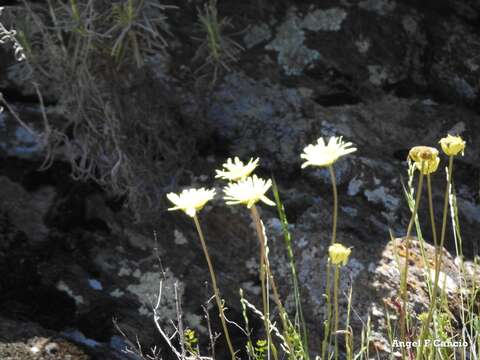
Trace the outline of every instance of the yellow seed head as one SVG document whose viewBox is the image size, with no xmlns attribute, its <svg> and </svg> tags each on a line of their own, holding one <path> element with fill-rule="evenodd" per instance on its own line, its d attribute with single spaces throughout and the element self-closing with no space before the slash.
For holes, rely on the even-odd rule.
<svg viewBox="0 0 480 360">
<path fill-rule="evenodd" d="M 339 264 L 343 266 L 347 264 L 349 256 L 351 252 L 351 250 L 342 245 L 338 243 L 335 243 L 329 247 L 329 257 L 331 262 L 335 265 L 339 265 Z"/>
<path fill-rule="evenodd" d="M 435 172 L 438 168 L 439 162 L 440 164 L 440 159 L 439 157 L 435 157 L 434 159 L 428 160 L 415 162 L 415 167 L 425 175 L 427 175 Z M 423 161 L 423 166 L 422 164 Z"/>
<path fill-rule="evenodd" d="M 419 162 L 423 161 L 434 160 L 438 155 L 439 154 L 438 150 L 432 147 L 424 146 L 416 146 L 410 149 L 409 156 L 414 162 Z"/>
<path fill-rule="evenodd" d="M 466 143 L 460 136 L 453 136 L 449 134 L 448 133 L 447 137 L 442 138 L 439 142 L 441 145 L 442 149 L 446 155 L 451 156 L 455 156 L 459 154 L 460 152 L 462 156 L 463 156 Z"/>
</svg>

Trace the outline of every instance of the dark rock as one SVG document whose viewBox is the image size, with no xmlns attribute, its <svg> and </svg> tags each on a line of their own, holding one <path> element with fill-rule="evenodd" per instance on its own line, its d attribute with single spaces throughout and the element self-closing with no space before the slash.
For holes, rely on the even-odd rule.
<svg viewBox="0 0 480 360">
<path fill-rule="evenodd" d="M 44 217 L 50 207 L 56 191 L 51 187 L 45 187 L 40 189 L 33 193 L 29 193 L 20 185 L 11 181 L 4 176 L 0 178 L 0 186 L 1 190 L 0 199 L 0 206 L 2 213 L 7 214 L 11 222 L 15 225 L 17 229 L 25 233 L 30 240 L 36 242 L 45 240 L 48 234 L 48 229 L 44 223 Z"/>
</svg>

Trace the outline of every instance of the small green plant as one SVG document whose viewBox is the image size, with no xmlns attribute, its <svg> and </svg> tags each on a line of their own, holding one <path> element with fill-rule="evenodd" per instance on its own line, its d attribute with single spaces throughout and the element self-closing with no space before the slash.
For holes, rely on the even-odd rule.
<svg viewBox="0 0 480 360">
<path fill-rule="evenodd" d="M 122 64 L 126 56 L 132 56 L 137 66 L 140 67 L 144 64 L 145 58 L 159 52 L 163 52 L 168 44 L 162 33 L 167 33 L 165 10 L 174 7 L 159 4 L 151 0 L 122 0 L 121 2 L 112 2 L 110 21 L 112 25 L 104 35 L 112 37 L 112 46 L 111 53 L 118 66 Z"/>
<path fill-rule="evenodd" d="M 194 330 L 188 328 L 184 330 L 185 347 L 190 356 L 194 356 L 195 357 L 199 355 L 198 340 L 196 333 Z"/>
<path fill-rule="evenodd" d="M 294 256 L 292 242 L 292 237 L 289 228 L 288 220 L 285 211 L 284 207 L 281 201 L 277 185 L 273 178 L 272 184 L 272 188 L 277 208 L 278 215 L 281 222 L 283 235 L 289 263 L 290 267 L 295 304 L 294 329 L 290 329 L 289 334 L 292 338 L 292 343 L 297 350 L 300 347 L 296 340 L 301 339 L 302 343 L 301 347 L 306 359 L 309 359 L 308 351 L 304 350 L 309 348 L 308 346 L 308 336 L 307 327 L 303 313 L 301 296 Z"/>
<path fill-rule="evenodd" d="M 199 39 L 201 43 L 195 54 L 194 61 L 199 61 L 203 64 L 195 71 L 202 76 L 212 73 L 212 83 L 214 84 L 217 80 L 221 70 L 230 71 L 230 65 L 238 61 L 238 57 L 243 50 L 243 47 L 233 40 L 226 34 L 226 30 L 233 27 L 229 18 L 219 18 L 217 7 L 217 0 L 209 0 L 202 8 L 198 8 L 199 30 L 202 35 Z"/>
<path fill-rule="evenodd" d="M 268 351 L 268 344 L 266 340 L 260 339 L 262 340 L 257 340 L 254 350 L 254 359 L 259 360 L 265 360 L 267 359 Z"/>
</svg>

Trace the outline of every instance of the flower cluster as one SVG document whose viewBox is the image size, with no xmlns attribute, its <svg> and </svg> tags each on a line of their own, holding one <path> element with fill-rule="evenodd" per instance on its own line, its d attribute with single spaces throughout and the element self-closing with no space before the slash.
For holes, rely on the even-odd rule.
<svg viewBox="0 0 480 360">
<path fill-rule="evenodd" d="M 244 164 L 237 156 L 232 162 L 231 158 L 227 159 L 227 162 L 222 165 L 223 170 L 217 170 L 217 178 L 221 178 L 230 181 L 224 189 L 224 198 L 227 205 L 231 205 L 242 204 L 250 208 L 259 201 L 271 206 L 276 204 L 265 196 L 265 195 L 272 185 L 271 179 L 265 180 L 254 175 L 250 175 L 258 165 L 259 159 L 251 159 L 248 163 Z"/>
<path fill-rule="evenodd" d="M 271 179 L 265 180 L 260 178 L 255 175 L 249 176 L 258 165 L 259 159 L 250 159 L 248 163 L 244 164 L 237 156 L 233 159 L 229 158 L 222 166 L 222 170 L 216 170 L 216 177 L 230 181 L 224 189 L 224 199 L 228 205 L 242 204 L 250 208 L 259 201 L 271 206 L 276 204 L 266 197 L 265 193 L 269 190 L 272 185 Z M 167 210 L 171 211 L 176 210 L 181 210 L 191 217 L 195 217 L 197 212 L 203 208 L 207 202 L 213 199 L 215 195 L 215 190 L 208 190 L 203 188 L 197 189 L 191 188 L 182 191 L 180 194 L 170 193 L 166 196 L 175 206 Z"/>
<path fill-rule="evenodd" d="M 409 158 L 414 162 L 415 168 L 422 172 L 423 175 L 427 175 L 435 172 L 438 168 L 440 161 L 439 152 L 436 148 L 425 146 L 414 146 L 409 152 Z M 466 143 L 460 136 L 453 136 L 448 133 L 447 137 L 442 138 L 439 142 L 444 153 L 448 156 L 455 156 L 460 153 L 463 155 Z"/>
<path fill-rule="evenodd" d="M 270 206 L 276 206 L 266 195 L 272 186 L 272 180 L 260 178 L 253 173 L 259 164 L 259 158 L 252 158 L 246 163 L 242 162 L 239 157 L 228 158 L 214 177 L 228 181 L 223 190 L 226 205 L 243 205 L 250 209 L 260 244 L 260 268 L 264 314 L 268 314 L 268 300 L 270 293 L 265 280 L 271 281 L 273 290 L 276 286 L 269 266 L 266 231 L 255 205 L 260 202 Z M 328 167 L 331 176 L 334 199 L 334 209 L 332 219 L 332 237 L 328 248 L 327 279 L 330 280 L 330 268 L 334 266 L 333 300 L 335 307 L 330 302 L 331 289 L 328 284 L 327 308 L 328 310 L 326 326 L 331 332 L 325 332 L 324 344 L 330 345 L 328 337 L 339 332 L 339 323 L 338 297 L 341 268 L 348 263 L 351 249 L 336 241 L 338 202 L 334 163 L 343 157 L 358 151 L 353 143 L 343 141 L 343 137 L 330 137 L 327 141 L 319 137 L 315 143 L 307 145 L 300 156 L 303 162 L 300 168 L 313 167 Z M 215 189 L 189 188 L 178 194 L 170 193 L 166 196 L 174 205 L 168 211 L 181 210 L 194 220 L 210 271 L 220 316 L 231 354 L 232 360 L 236 358 L 234 349 L 229 338 L 220 295 L 202 231 L 196 214 L 215 196 Z M 409 187 L 413 181 L 414 170 L 419 170 L 421 174 L 418 184 L 417 199 L 421 197 L 422 175 L 429 175 L 437 171 L 440 161 L 439 151 L 435 147 L 425 146 L 416 146 L 411 148 L 408 155 L 409 167 Z M 447 189 L 449 189 L 453 163 L 453 157 L 464 153 L 466 143 L 461 137 L 448 135 L 439 141 L 443 151 L 449 158 Z M 401 292 L 403 300 L 403 308 L 407 308 L 408 294 L 407 289 L 408 267 L 409 261 L 406 259 L 401 282 Z M 410 233 L 416 217 L 420 201 L 416 200 L 405 239 L 410 239 Z M 421 322 L 427 325 L 431 319 L 435 306 L 433 302 L 429 311 L 418 316 Z M 274 289 L 273 295 L 280 312 L 280 318 L 288 320 L 280 298 Z M 433 213 L 431 194 L 431 178 L 427 177 L 431 213 L 433 218 Z M 407 317 L 400 317 L 400 324 L 405 334 L 407 327 Z M 436 266 L 435 283 L 432 294 L 436 292 L 440 266 Z M 445 216 L 444 217 L 439 249 L 443 248 Z M 267 315 L 265 319 L 265 332 L 270 334 L 270 322 Z M 335 356 L 338 357 L 338 342 L 335 341 Z M 435 262 L 441 265 L 441 256 L 436 256 Z M 446 215 L 448 202 L 446 200 L 444 211 Z M 433 228 L 435 228 L 434 218 L 432 219 Z M 331 325 L 330 319 L 336 319 Z M 292 268 L 293 276 L 296 268 Z M 332 308 L 335 312 L 333 318 Z M 408 195 L 413 194 L 413 189 Z"/>
</svg>

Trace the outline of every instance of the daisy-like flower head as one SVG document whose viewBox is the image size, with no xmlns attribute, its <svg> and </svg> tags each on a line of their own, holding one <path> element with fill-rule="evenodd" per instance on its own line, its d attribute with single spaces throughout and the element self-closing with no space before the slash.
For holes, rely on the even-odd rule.
<svg viewBox="0 0 480 360">
<path fill-rule="evenodd" d="M 415 167 L 425 175 L 427 175 L 432 173 L 436 171 L 440 162 L 440 158 L 439 157 L 435 157 L 435 158 L 428 160 L 420 161 L 416 161 L 415 163 Z M 422 164 L 423 161 L 423 166 Z"/>
<path fill-rule="evenodd" d="M 225 198 L 227 205 L 243 204 L 250 208 L 259 201 L 261 201 L 268 205 L 273 206 L 276 204 L 264 195 L 268 191 L 272 184 L 271 179 L 265 180 L 258 178 L 255 174 L 251 177 L 248 177 L 236 183 L 231 183 L 224 188 Z"/>
<path fill-rule="evenodd" d="M 344 142 L 342 137 L 330 137 L 327 145 L 323 138 L 319 138 L 316 145 L 311 144 L 305 147 L 304 151 L 301 155 L 301 158 L 306 160 L 301 167 L 304 168 L 308 166 L 315 166 L 324 167 L 329 166 L 336 162 L 341 157 L 354 152 L 357 150 L 351 142 Z"/>
<path fill-rule="evenodd" d="M 249 176 L 258 165 L 259 160 L 258 158 L 254 159 L 252 157 L 246 165 L 236 156 L 232 162 L 232 158 L 228 158 L 227 162 L 222 165 L 223 170 L 216 170 L 216 178 L 219 178 L 234 182 L 242 180 Z"/>
<path fill-rule="evenodd" d="M 433 160 L 438 157 L 439 152 L 436 148 L 425 146 L 414 146 L 409 152 L 409 157 L 415 162 L 417 162 Z"/>
<path fill-rule="evenodd" d="M 447 137 L 442 138 L 439 142 L 441 145 L 442 149 L 446 155 L 451 156 L 455 156 L 459 154 L 460 152 L 462 156 L 463 156 L 466 143 L 460 136 L 453 136 L 449 134 L 448 133 Z"/>
<path fill-rule="evenodd" d="M 191 188 L 183 190 L 180 194 L 172 193 L 168 193 L 167 197 L 175 206 L 168 209 L 169 211 L 180 210 L 184 211 L 188 216 L 193 217 L 196 215 L 197 211 L 201 210 L 205 206 L 207 202 L 213 199 L 215 195 L 215 189 L 208 190 L 210 189 L 201 188 L 199 189 Z"/>
<path fill-rule="evenodd" d="M 349 256 L 351 252 L 351 249 L 347 248 L 341 244 L 337 243 L 335 243 L 329 247 L 329 257 L 332 264 L 345 266 L 347 264 Z"/>
</svg>

